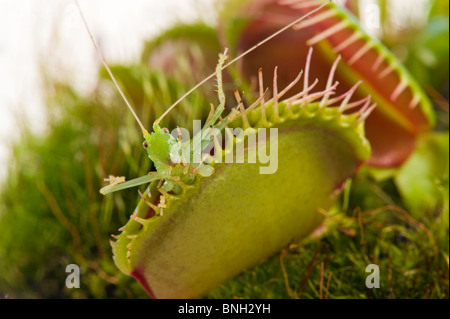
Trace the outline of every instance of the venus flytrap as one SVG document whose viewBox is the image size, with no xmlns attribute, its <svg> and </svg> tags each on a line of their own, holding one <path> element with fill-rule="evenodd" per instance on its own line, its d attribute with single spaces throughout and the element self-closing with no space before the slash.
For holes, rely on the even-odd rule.
<svg viewBox="0 0 450 319">
<path fill-rule="evenodd" d="M 166 193 L 155 179 L 142 195 L 142 199 L 132 215 L 129 222 L 112 242 L 115 262 L 123 272 L 136 278 L 153 298 L 188 298 L 201 296 L 224 281 L 266 259 L 291 242 L 303 238 L 319 225 L 323 217 L 318 208 L 327 209 L 332 205 L 346 179 L 354 174 L 361 163 L 370 156 L 370 147 L 363 133 L 364 120 L 374 107 L 367 98 L 359 102 L 363 109 L 346 115 L 349 104 L 338 107 L 330 107 L 323 99 L 332 95 L 337 84 L 331 85 L 323 91 L 311 93 L 309 81 L 305 79 L 306 87 L 295 100 L 281 100 L 284 90 L 254 108 L 244 108 L 228 126 L 235 129 L 244 127 L 246 121 L 250 128 L 249 133 L 257 132 L 252 148 L 252 134 L 233 135 L 231 130 L 224 130 L 229 138 L 225 147 L 216 147 L 208 165 L 214 169 L 210 176 L 202 176 L 198 172 L 176 192 Z M 265 169 L 263 155 L 278 153 L 277 167 L 268 167 L 269 174 L 262 174 L 261 169 Z M 277 129 L 277 139 L 267 133 L 267 128 Z M 182 172 L 186 168 L 180 164 L 173 169 L 173 173 Z M 258 159 L 253 163 L 254 155 L 249 151 L 258 147 Z M 351 91 L 334 99 L 345 101 Z M 164 199 L 163 217 L 160 213 L 161 199 Z M 230 164 L 225 159 L 226 155 L 234 161 Z M 261 113 L 267 115 L 263 121 Z"/>
<path fill-rule="evenodd" d="M 153 298 L 189 298 L 201 296 L 228 279 L 266 259 L 290 243 L 308 235 L 322 222 L 323 216 L 318 210 L 330 208 L 347 178 L 354 174 L 362 162 L 370 157 L 370 146 L 364 135 L 364 122 L 375 107 L 368 97 L 355 102 L 349 102 L 354 90 L 335 96 L 339 83 L 334 81 L 338 58 L 329 71 L 325 89 L 317 90 L 318 80 L 310 81 L 309 71 L 314 50 L 309 49 L 304 70 L 291 82 L 279 91 L 276 67 L 273 71 L 271 92 L 264 86 L 262 69 L 258 71 L 259 97 L 248 105 L 235 90 L 236 106 L 224 117 L 225 95 L 222 88 L 222 70 L 229 65 L 328 4 L 320 6 L 276 32 L 227 64 L 227 51 L 220 55 L 215 74 L 205 79 L 176 102 L 155 122 L 151 134 L 146 130 L 130 105 L 126 102 L 142 130 L 145 148 L 156 169 L 147 175 L 125 182 L 121 177 L 109 177 L 110 184 L 100 190 L 106 194 L 131 187 L 151 183 L 145 192 L 140 194 L 141 200 L 127 223 L 112 241 L 115 262 L 121 271 L 136 278 Z M 183 141 L 183 131 L 179 128 L 174 138 L 167 129 L 159 127 L 160 120 L 185 96 L 214 75 L 217 80 L 219 106 L 211 106 L 211 112 L 202 128 L 196 133 L 191 141 Z M 303 88 L 287 98 L 287 92 L 296 86 L 303 79 Z M 104 64 L 122 96 L 126 100 L 103 58 Z M 225 132 L 226 140 L 224 146 L 219 139 L 220 132 Z M 208 150 L 213 145 L 214 152 Z"/>
<path fill-rule="evenodd" d="M 316 53 L 311 64 L 311 74 L 319 79 L 319 83 L 325 83 L 331 66 L 337 57 L 342 57 L 336 72 L 336 78 L 340 83 L 336 94 L 341 94 L 353 88 L 354 92 L 351 102 L 365 98 L 369 95 L 378 106 L 366 122 L 366 135 L 372 146 L 372 156 L 368 163 L 377 167 L 396 167 L 403 163 L 413 152 L 417 141 L 433 127 L 435 120 L 433 109 L 428 97 L 417 81 L 394 55 L 379 41 L 365 32 L 351 14 L 337 2 L 321 7 L 325 1 L 319 0 L 226 0 L 221 16 L 221 28 L 224 32 L 223 43 L 227 43 L 231 52 L 239 52 L 245 50 L 276 30 L 288 20 L 320 7 L 320 9 L 273 41 L 270 46 L 266 46 L 244 57 L 238 67 L 237 76 L 250 82 L 260 67 L 270 70 L 277 66 L 280 77 L 280 84 L 287 85 L 296 75 L 296 70 L 291 66 L 305 60 L 310 46 L 315 47 Z M 270 85 L 271 79 L 264 80 L 264 85 Z M 294 95 L 295 89 L 288 93 Z"/>
</svg>

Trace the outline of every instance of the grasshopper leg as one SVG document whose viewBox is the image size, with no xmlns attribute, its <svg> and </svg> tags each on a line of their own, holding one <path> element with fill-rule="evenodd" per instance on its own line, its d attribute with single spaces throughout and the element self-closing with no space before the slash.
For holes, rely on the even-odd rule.
<svg viewBox="0 0 450 319">
<path fill-rule="evenodd" d="M 208 157 L 211 155 L 207 154 L 203 154 L 202 159 L 198 166 L 193 169 L 191 173 L 191 175 L 197 171 Z"/>
<path fill-rule="evenodd" d="M 160 193 L 161 194 L 159 203 L 157 207 L 159 208 L 159 215 L 162 216 L 163 216 L 163 211 L 166 207 L 166 203 L 165 205 L 166 199 L 169 195 L 162 187 L 162 182 L 163 184 L 164 179 L 160 179 L 159 183 L 158 184 L 157 189 Z"/>
</svg>

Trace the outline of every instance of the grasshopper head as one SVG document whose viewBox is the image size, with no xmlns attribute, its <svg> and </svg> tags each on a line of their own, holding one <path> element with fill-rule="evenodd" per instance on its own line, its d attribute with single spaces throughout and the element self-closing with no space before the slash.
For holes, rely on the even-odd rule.
<svg viewBox="0 0 450 319">
<path fill-rule="evenodd" d="M 144 141 L 143 146 L 146 150 L 149 157 L 153 162 L 157 170 L 158 171 L 170 169 L 169 168 L 171 164 L 171 159 L 170 155 L 172 147 L 176 142 L 175 138 L 172 136 L 166 128 L 162 128 L 158 125 L 156 123 L 153 127 L 154 132 L 150 133 L 146 131 L 143 132 Z"/>
</svg>

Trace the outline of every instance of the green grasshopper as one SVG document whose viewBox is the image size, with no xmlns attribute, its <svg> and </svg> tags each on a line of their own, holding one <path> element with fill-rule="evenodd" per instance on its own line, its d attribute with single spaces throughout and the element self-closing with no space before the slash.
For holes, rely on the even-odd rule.
<svg viewBox="0 0 450 319">
<path fill-rule="evenodd" d="M 164 112 L 153 124 L 153 132 L 149 133 L 143 125 L 122 91 L 104 58 L 91 32 L 77 0 L 74 0 L 78 8 L 84 24 L 105 68 L 126 104 L 140 126 L 144 139 L 143 146 L 154 165 L 156 172 L 151 172 L 147 175 L 136 178 L 125 182 L 124 177 L 117 177 L 111 176 L 105 180 L 111 183 L 101 189 L 100 193 L 104 195 L 117 191 L 149 183 L 155 180 L 159 180 L 158 189 L 162 195 L 162 206 L 164 206 L 164 197 L 167 197 L 169 191 L 176 189 L 177 184 L 186 183 L 195 178 L 195 172 L 202 176 L 210 176 L 213 172 L 213 168 L 205 163 L 209 155 L 203 154 L 200 163 L 193 168 L 186 156 L 191 156 L 209 144 L 215 137 L 211 129 L 223 130 L 239 113 L 237 109 L 240 105 L 239 100 L 237 108 L 232 109 L 230 113 L 223 119 L 221 118 L 225 105 L 225 96 L 222 83 L 222 70 L 226 68 L 243 57 L 268 41 L 297 24 L 306 18 L 318 11 L 331 2 L 329 1 L 292 22 L 271 35 L 226 64 L 227 54 L 227 48 L 219 56 L 219 60 L 215 72 L 200 82 L 185 94 Z M 211 111 L 199 134 L 194 137 L 193 141 L 198 140 L 198 136 L 203 138 L 200 143 L 189 142 L 183 144 L 181 140 L 181 132 L 179 131 L 178 139 L 174 138 L 166 128 L 161 128 L 159 124 L 164 117 L 180 102 L 191 93 L 214 76 L 216 76 L 219 104 L 216 109 L 211 104 Z M 181 165 L 184 169 L 178 169 Z"/>
</svg>

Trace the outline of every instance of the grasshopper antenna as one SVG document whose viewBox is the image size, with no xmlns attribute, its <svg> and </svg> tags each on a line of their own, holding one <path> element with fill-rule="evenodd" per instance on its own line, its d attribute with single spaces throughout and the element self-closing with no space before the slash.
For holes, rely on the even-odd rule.
<svg viewBox="0 0 450 319">
<path fill-rule="evenodd" d="M 139 119 L 137 115 L 127 99 L 117 82 L 104 57 L 97 43 L 92 35 L 92 34 L 79 4 L 77 0 L 74 0 L 77 6 L 82 19 L 88 33 L 93 43 L 96 50 L 100 57 L 103 64 L 112 80 L 126 104 L 138 123 L 141 129 L 143 134 L 148 134 L 148 132 L 143 125 Z"/>
<path fill-rule="evenodd" d="M 324 7 L 334 1 L 330 0 L 313 10 L 292 22 L 274 33 L 246 51 L 222 67 L 221 70 L 226 68 L 240 59 L 254 50 L 272 39 L 303 20 Z M 159 124 L 162 119 L 177 105 L 185 98 L 189 95 L 199 87 L 212 78 L 217 74 L 213 73 L 200 82 L 187 92 L 166 110 L 155 122 L 155 124 Z"/>
</svg>

